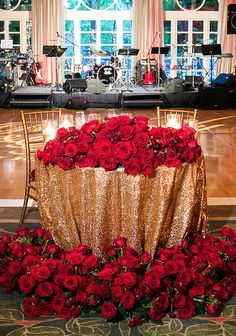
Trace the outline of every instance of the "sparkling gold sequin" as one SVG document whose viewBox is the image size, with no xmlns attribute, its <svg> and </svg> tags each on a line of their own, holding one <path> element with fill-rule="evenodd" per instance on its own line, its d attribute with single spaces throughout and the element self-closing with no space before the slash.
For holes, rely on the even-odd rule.
<svg viewBox="0 0 236 336">
<path fill-rule="evenodd" d="M 107 172 L 102 168 L 76 168 L 65 172 L 57 166 L 44 166 L 43 162 L 36 160 L 36 182 L 39 208 L 42 226 L 50 231 L 56 243 L 66 250 L 70 250 L 80 243 L 88 245 L 97 256 L 104 256 L 104 251 L 112 242 L 114 238 L 121 235 L 127 238 L 129 244 L 139 252 L 145 250 L 153 255 L 157 246 L 170 246 L 181 243 L 185 236 L 192 236 L 198 233 L 207 234 L 208 228 L 206 183 L 204 157 L 200 157 L 196 163 L 184 164 L 179 168 L 168 168 L 164 166 L 158 167 L 151 176 L 147 177 L 140 175 L 133 176 L 127 175 L 121 170 Z"/>
</svg>

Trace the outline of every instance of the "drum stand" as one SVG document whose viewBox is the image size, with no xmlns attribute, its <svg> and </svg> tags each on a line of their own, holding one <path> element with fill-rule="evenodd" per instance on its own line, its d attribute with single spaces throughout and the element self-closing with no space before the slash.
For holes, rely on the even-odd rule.
<svg viewBox="0 0 236 336">
<path fill-rule="evenodd" d="M 132 48 L 129 48 L 125 49 L 119 49 L 118 51 L 118 55 L 126 56 L 125 61 L 125 66 L 126 70 L 125 77 L 125 84 L 126 88 L 121 90 L 121 92 L 133 92 L 131 91 L 133 90 L 129 89 L 130 81 L 129 64 L 129 56 L 137 56 L 139 51 L 139 49 Z"/>
<path fill-rule="evenodd" d="M 33 79 L 31 75 L 31 66 L 28 66 L 27 64 L 26 70 L 25 77 L 21 84 L 21 87 L 23 87 L 25 83 L 28 86 L 32 86 L 30 85 L 34 86 L 35 84 Z"/>
</svg>

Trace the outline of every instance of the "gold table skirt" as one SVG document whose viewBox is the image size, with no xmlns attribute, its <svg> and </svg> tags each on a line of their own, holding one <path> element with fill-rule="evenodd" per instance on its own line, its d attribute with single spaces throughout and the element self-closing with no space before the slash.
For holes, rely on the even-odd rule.
<svg viewBox="0 0 236 336">
<path fill-rule="evenodd" d="M 36 160 L 36 187 L 42 226 L 51 232 L 55 242 L 65 250 L 71 250 L 79 244 L 86 244 L 97 255 L 102 257 L 106 248 L 110 246 L 112 240 L 118 236 L 126 237 L 130 246 L 140 252 L 144 249 L 153 256 L 157 246 L 165 246 L 169 247 L 175 244 L 180 244 L 187 235 L 192 236 L 198 233 L 207 234 L 208 228 L 206 183 L 204 158 L 202 155 L 196 163 L 184 164 L 179 168 L 168 168 L 164 166 L 158 167 L 149 178 L 142 175 L 133 176 L 127 175 L 121 170 L 107 172 L 102 168 L 76 168 L 65 172 L 57 166 L 44 166 L 43 162 Z"/>
</svg>

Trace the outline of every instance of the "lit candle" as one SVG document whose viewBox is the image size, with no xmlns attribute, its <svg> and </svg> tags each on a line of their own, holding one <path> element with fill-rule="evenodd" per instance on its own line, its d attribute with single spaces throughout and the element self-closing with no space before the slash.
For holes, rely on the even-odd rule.
<svg viewBox="0 0 236 336">
<path fill-rule="evenodd" d="M 42 130 L 44 142 L 46 142 L 55 138 L 57 130 L 57 122 L 51 121 L 44 121 L 43 128 Z"/>
<path fill-rule="evenodd" d="M 171 115 L 168 119 L 167 122 L 167 127 L 171 127 L 177 129 L 179 129 L 181 127 L 181 123 L 177 120 L 176 116 Z"/>
<path fill-rule="evenodd" d="M 62 118 L 60 125 L 60 128 L 69 128 L 73 126 L 73 115 L 67 114 L 63 115 L 62 115 L 61 119 Z"/>
</svg>

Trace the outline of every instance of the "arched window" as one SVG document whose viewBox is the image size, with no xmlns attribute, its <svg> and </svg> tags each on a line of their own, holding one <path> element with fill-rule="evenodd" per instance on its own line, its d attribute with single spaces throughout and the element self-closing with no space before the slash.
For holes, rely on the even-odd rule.
<svg viewBox="0 0 236 336">
<path fill-rule="evenodd" d="M 117 57 L 117 52 L 118 48 L 131 47 L 132 44 L 130 11 L 132 3 L 130 0 L 103 0 L 99 1 L 91 0 L 65 0 L 64 3 L 66 10 L 65 31 L 65 35 L 61 37 L 64 41 L 65 46 L 68 48 L 66 52 L 65 70 L 65 74 L 71 72 L 77 71 L 79 66 L 86 72 L 88 68 L 97 71 L 95 68 L 101 64 L 107 64 L 111 62 L 111 58 Z"/>
<path fill-rule="evenodd" d="M 203 56 L 201 49 L 202 44 L 217 44 L 218 18 L 218 0 L 165 0 L 163 3 L 163 9 L 165 10 L 166 18 L 164 25 L 164 44 L 170 46 L 170 52 L 165 59 L 165 71 L 169 77 L 175 77 L 177 76 L 184 79 L 188 75 L 193 75 L 206 77 L 209 76 L 210 69 L 212 68 L 214 78 L 217 59 L 215 56 L 212 60 L 209 56 Z"/>
</svg>

